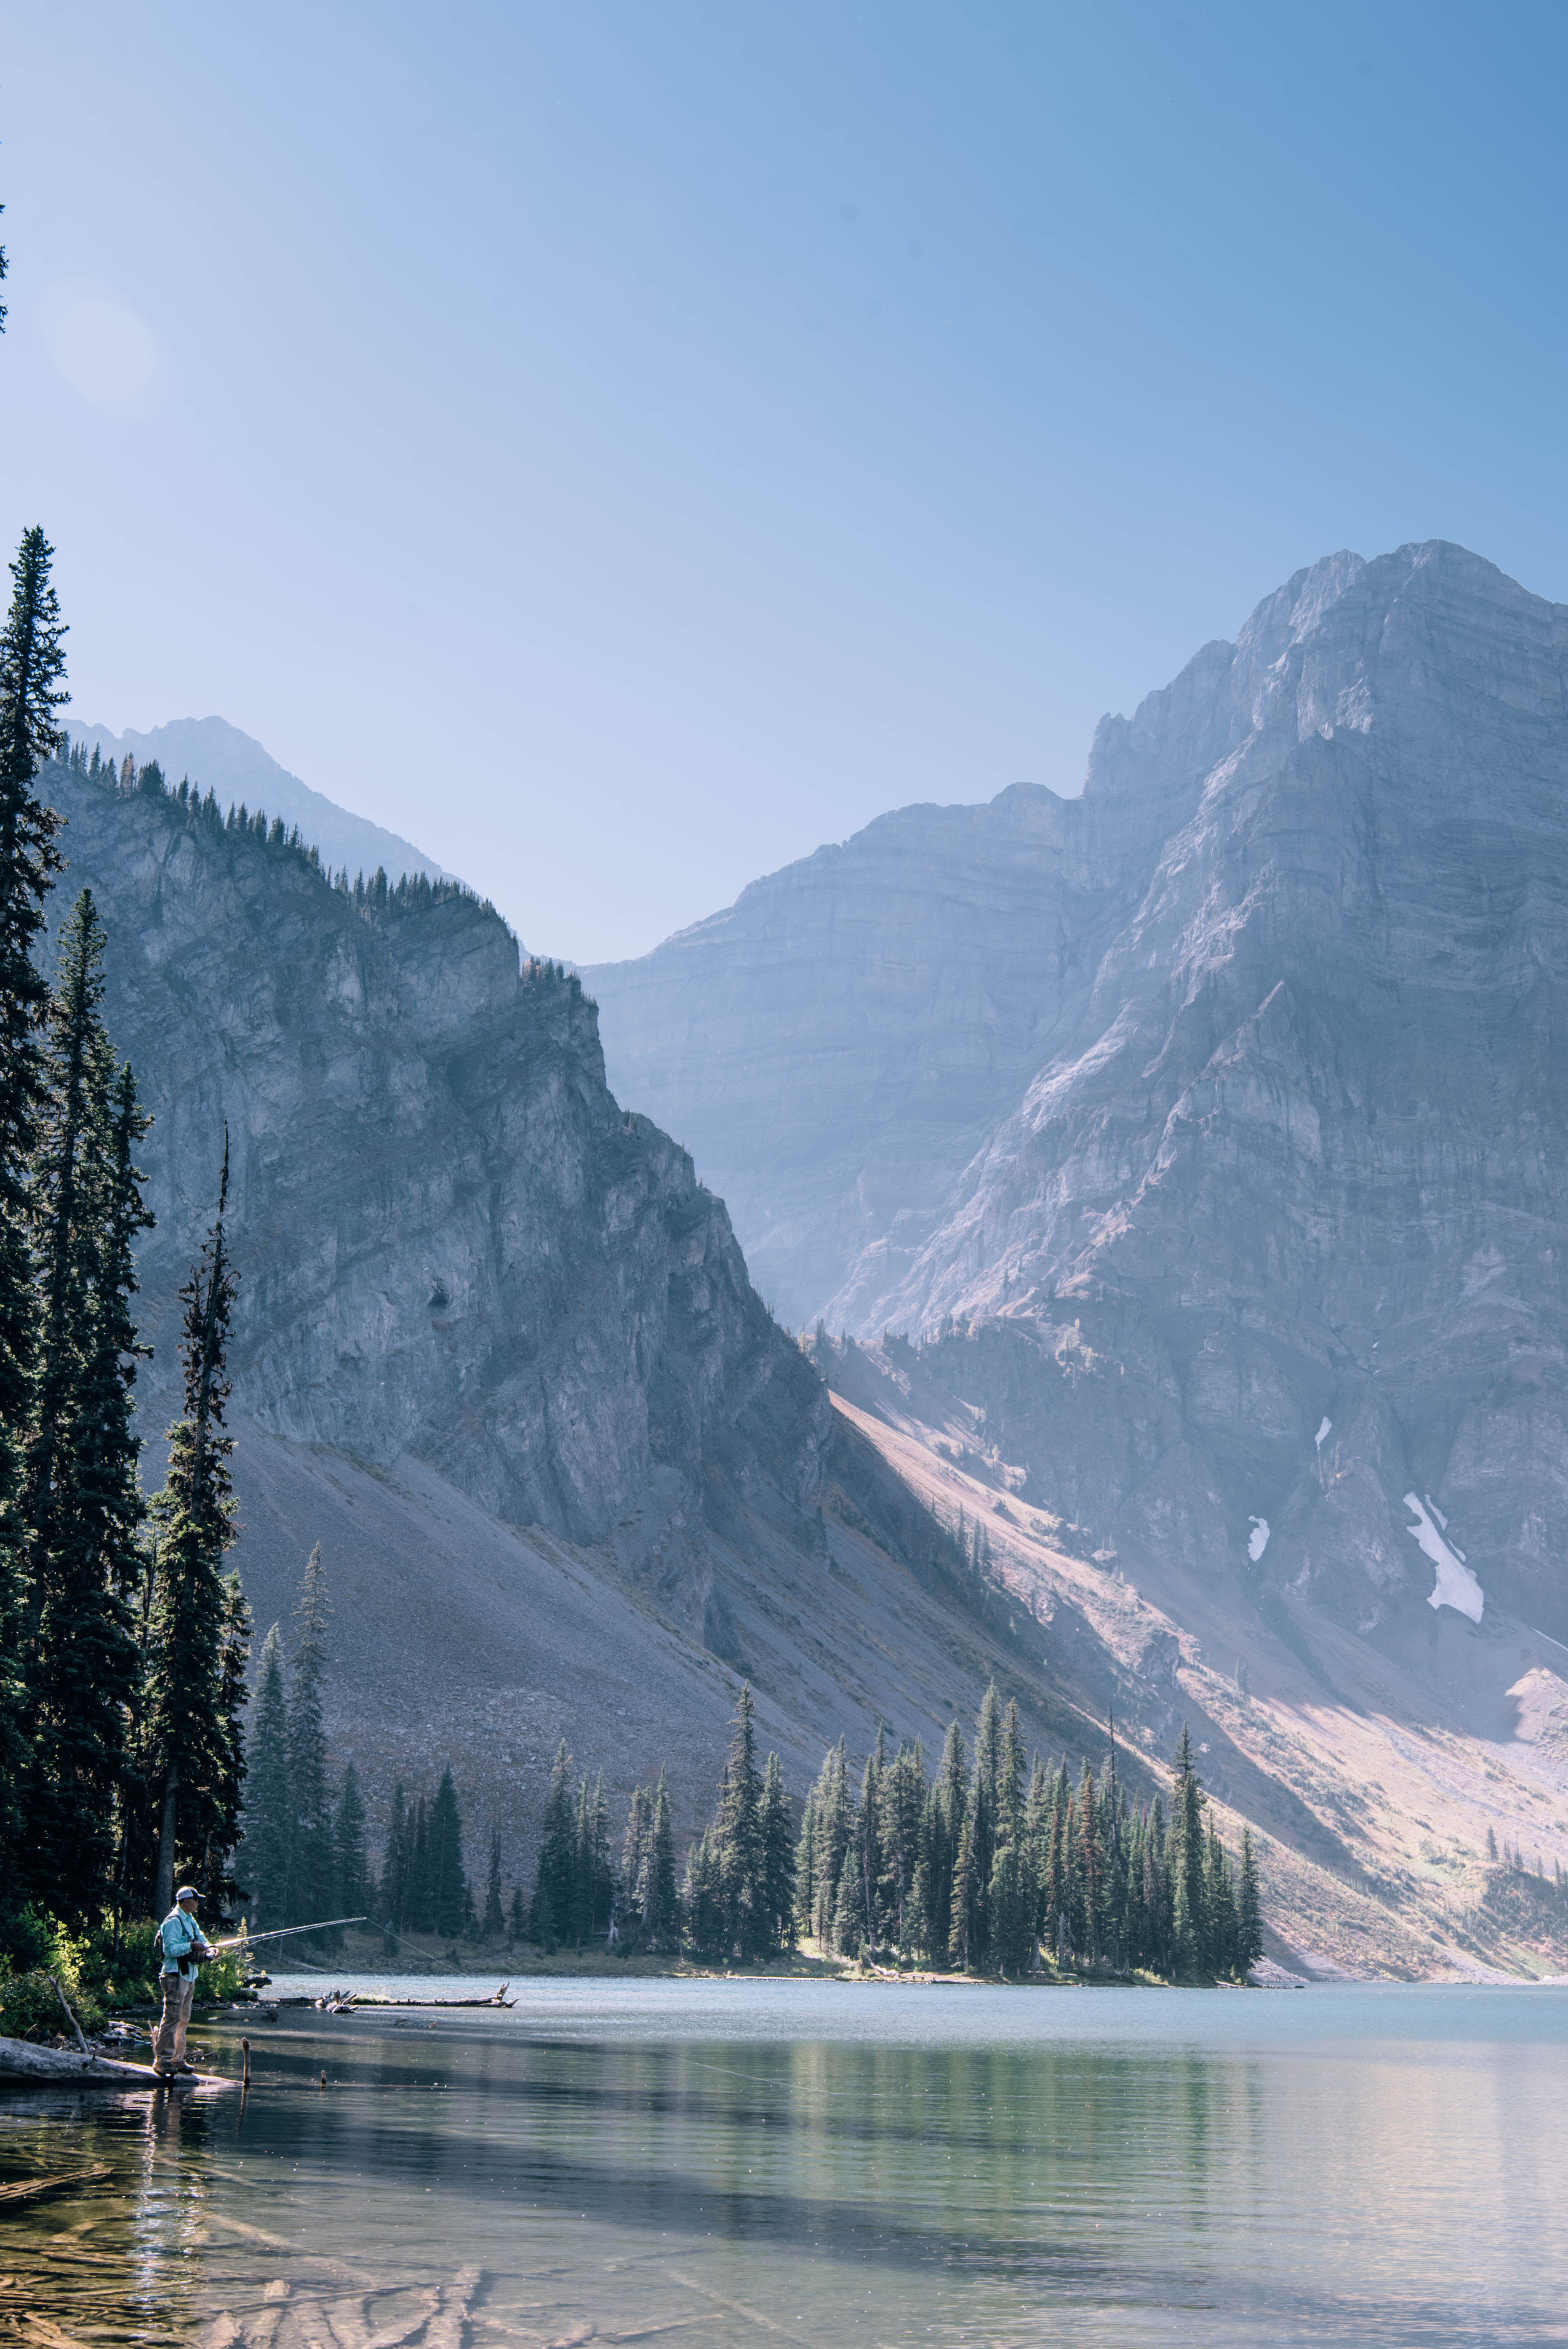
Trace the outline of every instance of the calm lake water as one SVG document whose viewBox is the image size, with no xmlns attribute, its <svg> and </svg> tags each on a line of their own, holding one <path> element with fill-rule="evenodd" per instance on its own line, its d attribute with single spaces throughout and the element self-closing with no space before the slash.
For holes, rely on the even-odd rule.
<svg viewBox="0 0 1568 2349">
<path fill-rule="evenodd" d="M 275 2023 L 247 2022 L 255 2075 L 250 2095 L 11 2095 L 0 2099 L 0 2176 L 11 2180 L 103 2163 L 107 2176 L 34 2203 L 0 2205 L 0 2314 L 33 2306 L 77 2340 L 263 2344 L 264 2349 L 458 2349 L 657 2338 L 671 2344 L 1053 2344 L 1053 2349 L 1141 2349 L 1141 2344 L 1493 2344 L 1568 2342 L 1568 1990 L 1357 1986 L 1256 1993 L 680 1982 L 527 1982 L 511 2013 L 333 2018 L 283 2009 Z M 238 2023 L 201 2034 L 218 2068 L 238 2068 Z"/>
</svg>

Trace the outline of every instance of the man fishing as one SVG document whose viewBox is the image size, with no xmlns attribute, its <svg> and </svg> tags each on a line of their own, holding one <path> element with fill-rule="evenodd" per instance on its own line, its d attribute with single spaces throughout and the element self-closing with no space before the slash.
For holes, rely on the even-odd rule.
<svg viewBox="0 0 1568 2349">
<path fill-rule="evenodd" d="M 199 1892 L 189 1884 L 177 1891 L 175 1904 L 158 1930 L 163 1958 L 161 1971 L 162 2012 L 153 2038 L 153 2069 L 160 2079 L 195 2073 L 195 2067 L 185 2058 L 185 2044 L 199 1962 L 217 1954 L 194 1918 Z"/>
</svg>

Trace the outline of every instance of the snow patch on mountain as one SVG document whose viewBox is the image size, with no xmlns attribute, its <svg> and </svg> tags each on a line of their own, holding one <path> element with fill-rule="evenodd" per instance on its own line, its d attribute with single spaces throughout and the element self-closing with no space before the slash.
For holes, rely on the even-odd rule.
<svg viewBox="0 0 1568 2349">
<path fill-rule="evenodd" d="M 1407 1528 L 1436 1568 L 1436 1583 L 1428 1603 L 1434 1609 L 1449 1606 L 1478 1623 L 1481 1620 L 1485 1598 L 1477 1578 L 1444 1538 L 1420 1498 L 1412 1491 L 1403 1496 L 1404 1504 L 1418 1521 Z"/>
</svg>

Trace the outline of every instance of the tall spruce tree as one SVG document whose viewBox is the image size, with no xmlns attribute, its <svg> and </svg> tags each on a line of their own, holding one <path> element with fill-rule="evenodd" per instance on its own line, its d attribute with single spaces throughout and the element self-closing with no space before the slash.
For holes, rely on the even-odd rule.
<svg viewBox="0 0 1568 2349">
<path fill-rule="evenodd" d="M 793 1886 L 794 1920 L 796 1937 L 812 1935 L 814 1929 L 818 1857 L 817 1797 L 815 1785 L 809 1790 L 802 1810 L 800 1832 L 796 1850 Z"/>
<path fill-rule="evenodd" d="M 30 1237 L 29 1175 L 46 1092 L 41 1039 L 48 992 L 35 952 L 45 923 L 44 902 L 61 863 L 56 841 L 59 820 L 34 792 L 36 771 L 65 740 L 56 713 L 64 701 L 64 627 L 49 575 L 53 552 L 39 528 L 26 532 L 11 571 L 15 589 L 0 645 L 0 1905 L 24 1884 L 26 1843 L 20 1808 L 27 1748 L 22 1665 L 27 1593 L 22 1499 L 23 1449 L 31 1422 L 36 1317 Z"/>
<path fill-rule="evenodd" d="M 251 1895 L 251 1915 L 258 1931 L 288 1922 L 294 1815 L 291 1784 L 284 1651 L 280 1627 L 273 1624 L 263 1645 L 249 1737 L 249 1768 L 242 1823 L 242 1866 Z M 401 1786 L 395 1795 L 395 1810 L 401 1810 Z"/>
<path fill-rule="evenodd" d="M 408 1828 L 410 1857 L 408 1870 L 408 1923 L 415 1930 L 428 1933 L 434 1926 L 431 1847 L 427 1804 L 422 1795 L 417 1798 Z"/>
<path fill-rule="evenodd" d="M 760 1908 L 765 1928 L 762 1953 L 793 1945 L 795 1939 L 793 1889 L 793 1846 L 789 1805 L 778 1754 L 769 1752 L 765 1768 L 760 1809 L 761 1870 Z"/>
<path fill-rule="evenodd" d="M 681 1922 L 674 1847 L 673 1824 L 665 1772 L 663 1768 L 655 1792 L 650 1860 L 643 1913 L 644 1929 L 650 1946 L 656 1950 L 671 1950 L 678 1944 Z"/>
<path fill-rule="evenodd" d="M 445 1766 L 429 1815 L 428 1836 L 430 1914 L 435 1931 L 452 1938 L 464 1930 L 467 1886 L 463 1859 L 461 1821 L 450 1765 Z"/>
<path fill-rule="evenodd" d="M 849 1784 L 845 1742 L 841 1736 L 837 1745 L 827 1753 L 816 1788 L 816 1826 L 815 1911 L 811 1931 L 823 1950 L 832 1951 L 840 1887 L 851 1834 L 853 1804 Z"/>
<path fill-rule="evenodd" d="M 243 1733 L 252 1617 L 237 1572 L 224 1578 L 217 1697 L 220 1767 L 214 1788 L 201 1879 L 211 1914 L 226 1913 L 243 1891 L 232 1868 L 241 1834 L 247 1762 Z"/>
<path fill-rule="evenodd" d="M 623 1842 L 621 1874 L 624 1909 L 623 1931 L 634 1937 L 642 1933 L 646 1909 L 648 1875 L 652 1854 L 653 1802 L 650 1791 L 639 1782 L 633 1789 Z"/>
<path fill-rule="evenodd" d="M 324 1700 L 330 1603 L 319 1542 L 306 1562 L 295 1613 L 297 1630 L 291 1678 L 289 1713 L 290 1781 L 294 1811 L 289 1922 L 302 1923 L 335 1915 L 336 1864 L 328 1776 Z"/>
<path fill-rule="evenodd" d="M 366 1841 L 365 1808 L 355 1764 L 351 1756 L 346 1764 L 337 1801 L 334 1825 L 336 1868 L 335 1912 L 346 1917 L 368 1916 L 372 1900 Z"/>
<path fill-rule="evenodd" d="M 1264 1954 L 1260 1893 L 1254 1850 L 1249 1826 L 1243 1826 L 1237 1904 L 1237 1963 L 1243 1977 Z"/>
<path fill-rule="evenodd" d="M 128 1764 L 128 1731 L 139 1664 L 128 1598 L 138 1571 L 138 1536 L 143 1514 L 129 1397 L 138 1344 L 131 1315 L 134 1236 L 150 1225 L 129 1154 L 149 1122 L 137 1106 L 129 1068 L 117 1073 L 101 1017 L 103 933 L 90 893 L 82 892 L 63 935 L 46 1060 L 49 1092 L 33 1172 L 38 1291 L 35 1409 L 27 1447 L 23 1515 L 26 1537 L 26 1724 L 32 1756 L 26 1801 L 28 1857 L 34 1887 L 59 1914 L 87 1920 L 105 1907 L 112 1871 L 117 1806 Z"/>
<path fill-rule="evenodd" d="M 1190 1733 L 1184 1722 L 1177 1754 L 1168 1844 L 1171 1899 L 1171 1961 L 1174 1971 L 1184 1974 L 1202 1972 L 1209 1962 L 1202 1794 L 1193 1765 Z"/>
<path fill-rule="evenodd" d="M 936 1775 L 926 1805 L 925 1826 L 923 1945 L 938 1964 L 946 1962 L 951 1941 L 953 1889 L 962 1829 L 967 1814 L 967 1763 L 962 1730 L 956 1719 L 950 1724 Z"/>
<path fill-rule="evenodd" d="M 756 1754 L 754 1703 L 748 1682 L 740 1691 L 719 1801 L 713 1823 L 713 1840 L 719 1871 L 727 1946 L 743 1959 L 754 1956 L 769 1945 L 765 1914 L 762 1783 Z"/>
<path fill-rule="evenodd" d="M 229 1466 L 233 1440 L 224 1431 L 223 1412 L 230 1387 L 223 1357 L 236 1282 L 228 1259 L 226 1226 L 229 1156 L 225 1135 L 217 1213 L 197 1267 L 180 1296 L 185 1311 L 181 1351 L 184 1378 L 184 1414 L 170 1431 L 169 1473 L 158 1506 L 160 1528 L 152 1611 L 143 1767 L 157 1824 L 156 1908 L 161 1912 L 171 1905 L 176 1873 L 201 1869 L 225 1802 L 230 1759 L 219 1705 L 225 1606 L 222 1561 L 236 1533 Z"/>
<path fill-rule="evenodd" d="M 572 1757 L 562 1739 L 553 1759 L 546 1800 L 531 1920 L 531 1939 L 545 1949 L 553 1949 L 559 1941 L 571 1939 L 574 1929 L 576 1837 L 571 1788 Z"/>
</svg>

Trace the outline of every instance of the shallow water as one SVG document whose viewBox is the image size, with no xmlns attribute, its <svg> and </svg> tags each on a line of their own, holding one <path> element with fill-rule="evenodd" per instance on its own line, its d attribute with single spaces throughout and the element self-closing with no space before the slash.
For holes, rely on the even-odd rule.
<svg viewBox="0 0 1568 2349">
<path fill-rule="evenodd" d="M 13 2179 L 104 2162 L 107 2178 L 0 2211 L 0 2312 L 36 2304 L 78 2339 L 361 2349 L 401 2336 L 431 2349 L 658 2337 L 671 2344 L 1006 2344 L 1137 2349 L 1145 2344 L 1497 2344 L 1568 2341 L 1568 1990 L 1356 1986 L 1260 1993 L 735 1982 L 532 1980 L 512 2011 L 330 2017 L 283 2009 L 276 2023 L 247 2022 L 255 2075 L 250 2095 L 12 2095 L 0 2103 L 0 2174 Z M 238 2022 L 201 2034 L 219 2068 L 238 2068 Z M 464 2271 L 469 2315 L 459 2323 L 449 2286 Z M 491 1987 L 421 1982 L 418 1993 Z"/>
</svg>

